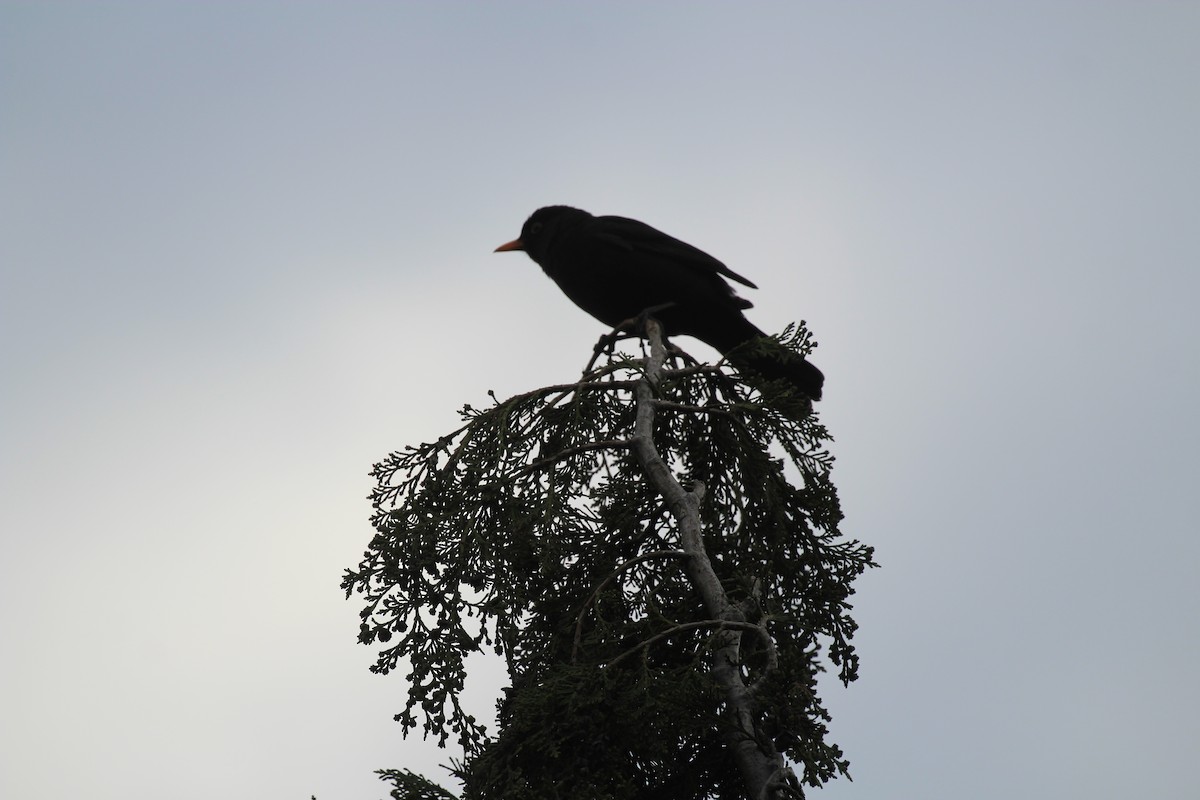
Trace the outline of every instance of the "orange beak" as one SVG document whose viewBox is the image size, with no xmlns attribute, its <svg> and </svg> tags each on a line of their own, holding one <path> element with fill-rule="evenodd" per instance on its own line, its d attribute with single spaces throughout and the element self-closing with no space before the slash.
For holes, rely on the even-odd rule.
<svg viewBox="0 0 1200 800">
<path fill-rule="evenodd" d="M 523 243 L 519 238 L 504 244 L 503 244 L 496 248 L 494 252 L 520 251 L 525 249 Z"/>
</svg>

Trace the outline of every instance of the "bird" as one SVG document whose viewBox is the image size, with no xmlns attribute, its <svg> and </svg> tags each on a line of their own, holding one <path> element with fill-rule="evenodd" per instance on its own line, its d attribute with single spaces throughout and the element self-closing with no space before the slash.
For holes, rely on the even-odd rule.
<svg viewBox="0 0 1200 800">
<path fill-rule="evenodd" d="M 769 380 L 785 380 L 811 400 L 821 399 L 824 374 L 806 359 L 768 338 L 766 346 L 743 350 L 742 345 L 767 336 L 742 313 L 754 305 L 736 293 L 729 280 L 755 290 L 759 287 L 709 254 L 637 220 L 616 216 L 598 216 L 571 206 L 555 205 L 539 208 L 525 221 L 518 238 L 498 246 L 494 252 L 524 251 L 578 307 L 614 330 L 647 313 L 661 324 L 667 336 L 684 335 L 694 337 L 721 352 L 738 371 Z"/>
</svg>

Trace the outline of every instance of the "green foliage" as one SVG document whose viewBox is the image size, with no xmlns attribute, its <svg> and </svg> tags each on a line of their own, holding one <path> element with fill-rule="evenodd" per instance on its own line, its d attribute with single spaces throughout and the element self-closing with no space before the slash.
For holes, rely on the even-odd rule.
<svg viewBox="0 0 1200 800">
<path fill-rule="evenodd" d="M 725 699 L 710 675 L 709 660 L 721 622 L 710 619 L 682 568 L 675 523 L 628 448 L 643 360 L 612 353 L 577 384 L 539 389 L 481 408 L 463 407 L 464 426 L 437 441 L 394 453 L 374 468 L 374 537 L 358 568 L 346 571 L 342 588 L 364 595 L 359 641 L 381 647 L 374 672 L 405 669 L 408 701 L 396 718 L 407 732 L 418 725 L 444 745 L 452 734 L 465 752 L 456 768 L 467 798 L 741 798 L 745 791 L 723 737 L 728 731 Z M 741 672 L 754 694 L 758 744 L 780 751 L 799 767 L 803 783 L 817 787 L 848 768 L 840 749 L 825 740 L 828 715 L 817 693 L 816 676 L 831 661 L 844 683 L 856 678 L 858 660 L 850 640 L 856 627 L 849 614 L 853 580 L 871 565 L 872 549 L 839 536 L 840 508 L 829 474 L 828 432 L 786 385 L 745 381 L 723 368 L 700 365 L 677 353 L 662 376 L 656 401 L 655 444 L 676 475 L 705 489 L 700 509 L 708 555 L 725 591 L 748 620 L 741 634 Z M 499 704 L 499 730 L 492 736 L 457 702 L 465 679 L 463 657 L 485 649 L 505 656 L 512 684 Z M 783 345 L 800 353 L 810 348 L 802 327 L 784 333 Z"/>
<path fill-rule="evenodd" d="M 394 787 L 389 794 L 393 800 L 457 800 L 456 796 L 427 779 L 408 770 L 376 770 L 381 780 L 392 783 Z"/>
</svg>

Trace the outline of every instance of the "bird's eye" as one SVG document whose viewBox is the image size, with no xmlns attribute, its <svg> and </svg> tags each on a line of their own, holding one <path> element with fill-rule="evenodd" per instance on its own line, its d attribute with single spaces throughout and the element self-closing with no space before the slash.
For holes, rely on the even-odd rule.
<svg viewBox="0 0 1200 800">
<path fill-rule="evenodd" d="M 529 232 L 530 235 L 535 235 L 539 233 L 543 226 L 542 222 L 534 222 L 530 225 Z"/>
</svg>

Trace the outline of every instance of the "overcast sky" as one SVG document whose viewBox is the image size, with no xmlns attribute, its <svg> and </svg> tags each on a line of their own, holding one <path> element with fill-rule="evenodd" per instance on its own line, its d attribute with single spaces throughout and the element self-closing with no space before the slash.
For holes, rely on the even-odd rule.
<svg viewBox="0 0 1200 800">
<path fill-rule="evenodd" d="M 0 15 L 0 796 L 17 799 L 262 798 L 373 800 L 386 794 L 373 769 L 408 766 L 438 779 L 451 753 L 400 736 L 404 680 L 367 673 L 374 652 L 356 644 L 358 604 L 342 599 L 337 582 L 370 541 L 367 470 L 390 451 L 450 430 L 460 406 L 576 376 L 601 330 L 521 254 L 492 255 L 536 206 L 560 202 L 638 218 L 703 248 L 760 285 L 751 319 L 771 332 L 804 318 L 817 336 L 847 534 L 876 546 L 881 567 L 859 581 L 861 681 L 825 689 L 854 776 L 817 794 L 831 800 L 1200 797 L 1200 543 L 1200 321 L 1200 5 L 1189 2 L 1040 2 L 1024 3 L 132 3 L 2 3 Z M 481 671 L 470 702 L 487 715 L 498 676 Z"/>
</svg>

